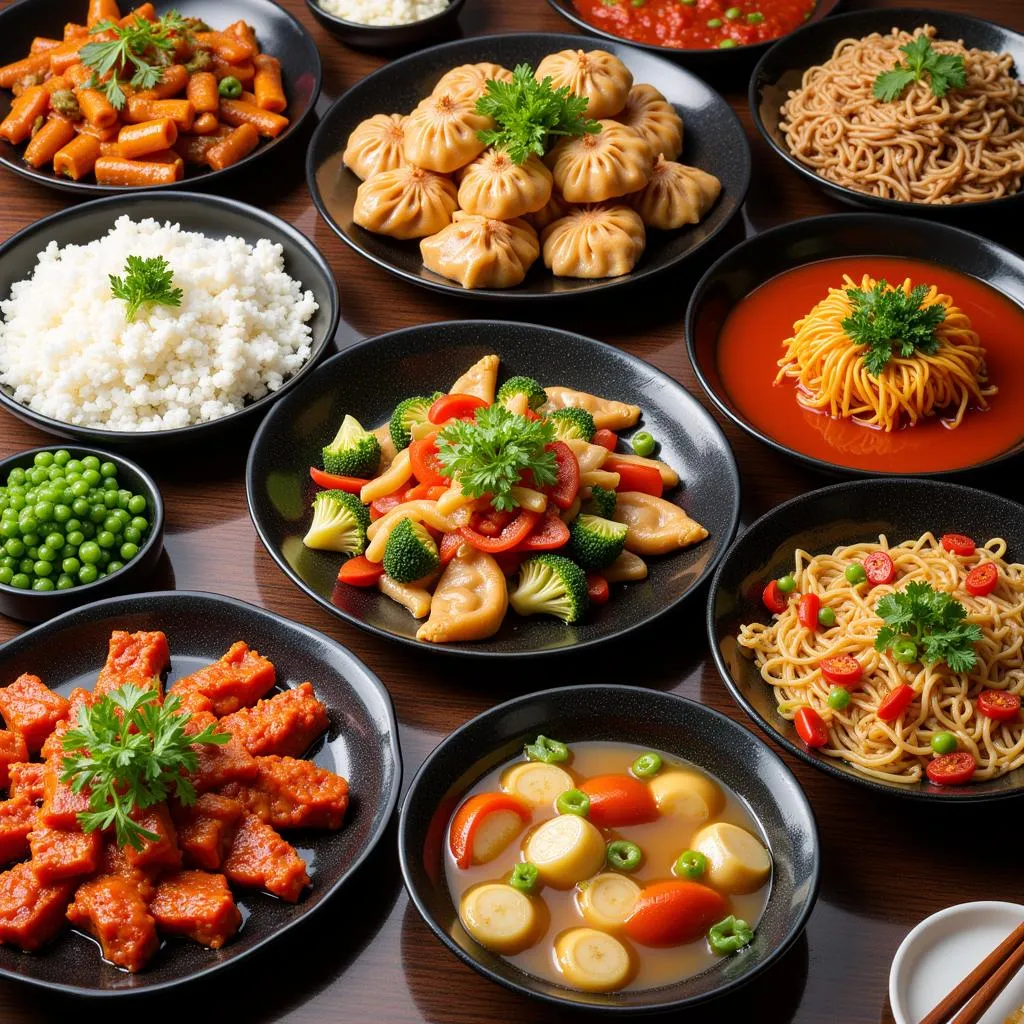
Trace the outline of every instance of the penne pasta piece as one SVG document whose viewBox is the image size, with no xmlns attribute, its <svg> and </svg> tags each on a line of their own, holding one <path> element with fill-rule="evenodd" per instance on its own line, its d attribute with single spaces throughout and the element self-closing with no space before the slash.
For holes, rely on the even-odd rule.
<svg viewBox="0 0 1024 1024">
<path fill-rule="evenodd" d="M 189 83 L 190 77 L 185 67 L 181 64 L 174 64 L 163 68 L 161 80 L 153 88 L 139 91 L 135 95 L 141 99 L 159 100 L 172 98 L 178 96 L 185 90 Z"/>
<path fill-rule="evenodd" d="M 221 120 L 230 125 L 236 127 L 244 123 L 250 123 L 256 128 L 260 135 L 271 138 L 277 137 L 289 124 L 288 119 L 278 114 L 263 110 L 255 105 L 236 100 L 223 99 L 221 103 Z"/>
<path fill-rule="evenodd" d="M 361 501 L 365 504 L 369 504 L 376 499 L 392 493 L 411 479 L 412 473 L 408 448 L 397 454 L 390 467 L 383 473 L 363 486 L 359 496 Z"/>
<path fill-rule="evenodd" d="M 170 183 L 180 180 L 182 176 L 181 165 L 153 160 L 145 161 L 130 160 L 114 156 L 101 156 L 96 162 L 94 170 L 98 184 L 140 187 Z"/>
<path fill-rule="evenodd" d="M 212 72 L 200 71 L 190 76 L 187 83 L 187 98 L 197 114 L 211 113 L 215 114 L 219 111 L 220 101 L 218 90 L 218 80 Z"/>
<path fill-rule="evenodd" d="M 37 169 L 52 162 L 57 152 L 75 137 L 74 126 L 62 117 L 50 117 L 35 134 L 24 151 L 23 158 L 28 165 Z"/>
<path fill-rule="evenodd" d="M 254 55 L 254 45 L 236 35 L 217 31 L 208 32 L 199 32 L 195 34 L 196 41 L 200 47 L 210 50 L 224 61 L 231 64 L 238 64 L 252 59 Z"/>
<path fill-rule="evenodd" d="M 457 480 L 452 482 L 449 488 L 438 498 L 437 503 L 438 512 L 442 515 L 449 516 L 457 510 L 476 500 L 462 492 L 461 486 Z"/>
<path fill-rule="evenodd" d="M 260 54 L 260 48 L 254 31 L 251 25 L 242 20 L 238 20 L 228 26 L 224 31 L 227 34 L 232 35 L 248 44 L 251 48 L 253 56 Z"/>
<path fill-rule="evenodd" d="M 18 61 L 0 67 L 0 87 L 11 88 L 16 84 L 26 79 L 39 79 L 32 84 L 38 84 L 44 74 L 51 69 L 51 55 L 61 47 L 57 46 L 45 52 L 33 53 Z"/>
<path fill-rule="evenodd" d="M 232 64 L 224 61 L 215 54 L 212 69 L 218 80 L 228 77 L 234 77 L 244 86 L 251 86 L 255 77 L 255 65 L 250 61 L 246 61 L 239 64 Z"/>
<path fill-rule="evenodd" d="M 120 155 L 130 160 L 169 149 L 177 139 L 178 133 L 176 125 L 168 117 L 136 124 L 124 125 L 120 130 L 117 139 Z"/>
<path fill-rule="evenodd" d="M 370 542 L 365 553 L 368 560 L 378 562 L 382 560 L 385 547 L 391 532 L 401 519 L 409 518 L 416 522 L 422 522 L 431 527 L 442 532 L 452 532 L 455 528 L 454 522 L 437 512 L 436 503 L 425 499 L 419 499 L 401 504 L 371 524 L 367 531 L 367 536 Z"/>
<path fill-rule="evenodd" d="M 77 133 L 90 135 L 96 138 L 102 143 L 115 143 L 120 129 L 120 124 L 116 123 L 106 128 L 101 129 L 83 120 L 75 123 Z"/>
<path fill-rule="evenodd" d="M 75 39 L 79 39 L 88 35 L 88 28 L 83 25 L 71 22 L 65 24 L 62 37 L 64 42 Z"/>
<path fill-rule="evenodd" d="M 129 97 L 122 118 L 129 123 L 140 123 L 166 117 L 174 121 L 179 132 L 187 132 L 191 130 L 195 115 L 195 111 L 191 103 L 186 99 L 171 99 L 157 100 L 147 99 L 137 95 Z"/>
<path fill-rule="evenodd" d="M 119 25 L 124 28 L 138 20 L 143 20 L 153 22 L 157 20 L 156 10 L 152 3 L 147 2 L 132 10 L 126 15 L 119 20 Z"/>
<path fill-rule="evenodd" d="M 92 173 L 97 159 L 102 155 L 104 145 L 112 145 L 108 143 L 102 143 L 93 136 L 78 133 L 54 155 L 53 162 L 54 172 L 59 175 L 77 181 Z"/>
<path fill-rule="evenodd" d="M 595 470 L 585 473 L 581 473 L 580 478 L 580 487 L 601 487 L 607 490 L 615 490 L 619 485 L 621 479 L 619 474 L 603 470 Z"/>
<path fill-rule="evenodd" d="M 40 86 L 31 86 L 15 99 L 8 114 L 0 124 L 0 136 L 13 144 L 17 144 L 29 138 L 37 118 L 45 116 L 49 103 L 49 94 Z"/>
<path fill-rule="evenodd" d="M 193 135 L 211 135 L 215 134 L 220 126 L 220 123 L 216 115 L 212 113 L 204 113 L 198 115 L 193 123 L 191 131 Z M 229 128 L 220 138 L 224 137 L 231 132 Z"/>
<path fill-rule="evenodd" d="M 437 579 L 440 573 L 435 573 L 421 581 L 405 584 L 397 582 L 385 574 L 377 582 L 378 590 L 404 607 L 417 619 L 424 618 L 429 615 L 432 597 L 430 592 L 426 587 L 433 584 Z"/>
<path fill-rule="evenodd" d="M 61 44 L 61 40 L 45 37 L 36 36 L 33 40 L 30 47 L 30 54 L 34 54 L 45 53 Z M 50 67 L 47 59 L 46 70 Z"/>
<path fill-rule="evenodd" d="M 120 9 L 116 0 L 89 0 L 87 15 L 87 26 L 90 27 L 104 21 L 118 22 L 122 16 Z"/>
<path fill-rule="evenodd" d="M 267 55 L 256 55 L 253 61 L 255 67 L 254 88 L 256 105 L 265 110 L 277 113 L 283 113 L 288 106 L 283 87 L 280 62 L 274 57 Z"/>
<path fill-rule="evenodd" d="M 221 139 L 206 152 L 206 161 L 212 170 L 222 170 L 240 161 L 257 147 L 259 143 L 259 133 L 253 125 L 248 123 L 243 123 L 237 127 L 228 135 Z"/>
</svg>

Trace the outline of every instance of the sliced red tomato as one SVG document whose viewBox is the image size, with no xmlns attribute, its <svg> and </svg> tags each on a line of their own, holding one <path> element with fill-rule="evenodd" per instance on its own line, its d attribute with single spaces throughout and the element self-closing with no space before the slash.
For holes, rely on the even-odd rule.
<svg viewBox="0 0 1024 1024">
<path fill-rule="evenodd" d="M 873 586 L 891 583 L 895 579 L 896 573 L 894 564 L 890 556 L 886 552 L 878 551 L 867 555 L 862 562 L 867 579 Z"/>
<path fill-rule="evenodd" d="M 439 553 L 441 564 L 446 565 L 454 558 L 464 541 L 460 532 L 454 531 L 443 535 L 439 548 Z"/>
<path fill-rule="evenodd" d="M 998 569 L 993 562 L 986 562 L 974 567 L 968 574 L 965 580 L 965 588 L 972 596 L 985 596 L 991 593 L 997 586 L 999 579 Z"/>
<path fill-rule="evenodd" d="M 496 537 L 517 515 L 511 511 L 498 510 L 488 507 L 480 511 L 474 512 L 469 523 L 470 527 L 486 537 Z"/>
<path fill-rule="evenodd" d="M 652 792 L 647 784 L 629 775 L 621 774 L 610 774 L 590 778 L 581 784 L 580 788 L 590 799 L 590 806 L 587 817 L 597 828 L 616 828 L 640 824 L 656 820 L 659 813 Z"/>
<path fill-rule="evenodd" d="M 587 575 L 587 588 L 589 600 L 592 605 L 602 605 L 607 603 L 610 597 L 610 588 L 606 579 L 598 573 L 590 571 Z"/>
<path fill-rule="evenodd" d="M 937 757 L 927 765 L 926 772 L 929 779 L 933 784 L 946 786 L 961 785 L 969 782 L 974 775 L 977 767 L 974 756 L 965 750 Z"/>
<path fill-rule="evenodd" d="M 797 607 L 797 615 L 799 623 L 807 629 L 814 631 L 818 629 L 818 616 L 821 602 L 817 594 L 809 593 L 800 597 Z"/>
<path fill-rule="evenodd" d="M 617 443 L 617 436 L 615 432 L 606 428 L 601 428 L 596 431 L 592 439 L 591 443 L 601 446 L 612 452 L 616 451 Z"/>
<path fill-rule="evenodd" d="M 794 723 L 798 734 L 805 744 L 812 748 L 819 748 L 826 745 L 828 741 L 828 730 L 823 720 L 816 710 L 808 706 L 802 706 L 795 713 Z"/>
<path fill-rule="evenodd" d="M 620 481 L 616 491 L 632 491 L 650 494 L 656 497 L 661 497 L 663 492 L 663 484 L 660 472 L 654 467 L 629 463 L 620 462 L 612 455 L 607 458 L 601 468 L 620 475 Z"/>
<path fill-rule="evenodd" d="M 370 506 L 370 514 L 371 520 L 379 519 L 396 507 L 404 501 L 406 492 L 405 488 L 401 488 L 390 494 L 374 500 Z"/>
<path fill-rule="evenodd" d="M 1021 697 L 1015 694 L 999 690 L 983 690 L 977 698 L 977 709 L 987 717 L 993 720 L 1003 722 L 1014 720 L 1018 717 L 1021 707 Z"/>
<path fill-rule="evenodd" d="M 894 721 L 910 706 L 916 695 L 914 689 L 907 684 L 902 684 L 889 692 L 879 705 L 876 714 L 880 720 L 888 722 Z"/>
<path fill-rule="evenodd" d="M 777 581 L 772 579 L 765 587 L 762 593 L 762 602 L 768 610 L 775 614 L 780 614 L 785 611 L 788 603 L 787 598 L 779 588 Z"/>
<path fill-rule="evenodd" d="M 320 487 L 328 489 L 336 489 L 351 493 L 358 494 L 364 485 L 370 481 L 362 478 L 332 474 L 315 467 L 310 467 L 309 473 L 313 481 Z"/>
<path fill-rule="evenodd" d="M 436 443 L 438 432 L 435 431 L 421 439 L 411 443 L 408 448 L 412 471 L 419 483 L 429 485 L 446 485 L 450 482 L 443 472 Z"/>
<path fill-rule="evenodd" d="M 408 501 L 419 500 L 423 499 L 436 501 L 443 494 L 449 489 L 443 485 L 418 484 L 410 488 L 405 492 L 403 500 Z"/>
<path fill-rule="evenodd" d="M 545 489 L 549 499 L 562 509 L 570 508 L 577 495 L 580 485 L 580 468 L 577 458 L 569 446 L 562 441 L 556 441 L 546 447 L 554 452 L 556 460 L 556 482 Z"/>
<path fill-rule="evenodd" d="M 975 552 L 976 548 L 975 542 L 969 537 L 963 534 L 951 533 L 942 535 L 941 542 L 942 547 L 948 552 L 961 556 L 970 556 Z"/>
<path fill-rule="evenodd" d="M 451 419 L 474 419 L 476 409 L 485 407 L 489 404 L 476 396 L 459 393 L 443 395 L 434 402 L 428 411 L 428 418 L 431 423 L 442 424 Z"/>
<path fill-rule="evenodd" d="M 524 417 L 532 421 L 539 421 L 544 418 L 533 409 L 527 408 L 525 412 L 523 413 Z"/>
<path fill-rule="evenodd" d="M 337 577 L 338 581 L 357 587 L 373 587 L 384 574 L 384 570 L 382 564 L 369 561 L 365 556 L 359 555 L 348 560 L 341 566 Z"/>
<path fill-rule="evenodd" d="M 673 946 L 691 942 L 702 936 L 726 914 L 726 901 L 719 893 L 707 886 L 692 881 L 674 880 L 645 885 L 626 919 L 624 929 L 627 936 L 640 945 L 655 947 Z"/>
<path fill-rule="evenodd" d="M 522 511 L 495 536 L 486 536 L 470 526 L 460 527 L 460 533 L 465 540 L 479 550 L 493 554 L 511 550 L 519 545 L 532 530 L 539 518 L 539 514 L 526 510 Z"/>
<path fill-rule="evenodd" d="M 854 656 L 847 654 L 842 654 L 824 658 L 819 664 L 823 675 L 830 681 L 841 686 L 850 687 L 859 682 L 863 674 L 862 664 Z"/>
<path fill-rule="evenodd" d="M 553 512 L 548 512 L 540 520 L 528 536 L 518 545 L 517 550 L 524 551 L 535 551 L 556 550 L 568 543 L 570 535 L 569 529 L 557 514 Z"/>
<path fill-rule="evenodd" d="M 508 794 L 491 792 L 478 794 L 465 801 L 457 811 L 452 821 L 449 836 L 449 846 L 458 867 L 463 870 L 468 869 L 474 862 L 485 863 L 500 853 L 531 818 L 530 811 L 522 801 Z"/>
<path fill-rule="evenodd" d="M 506 576 L 512 576 L 518 573 L 523 560 L 526 556 L 526 553 L 519 550 L 510 550 L 512 551 L 499 552 L 492 555 L 502 572 Z"/>
</svg>

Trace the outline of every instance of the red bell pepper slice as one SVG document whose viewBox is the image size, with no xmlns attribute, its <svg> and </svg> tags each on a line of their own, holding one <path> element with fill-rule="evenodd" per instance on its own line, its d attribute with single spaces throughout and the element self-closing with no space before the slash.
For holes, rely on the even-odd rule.
<svg viewBox="0 0 1024 1024">
<path fill-rule="evenodd" d="M 609 451 L 614 452 L 617 446 L 617 436 L 614 431 L 606 428 L 601 428 L 596 431 L 592 439 L 591 443 L 604 447 Z"/>
<path fill-rule="evenodd" d="M 663 484 L 660 472 L 654 467 L 617 461 L 613 455 L 606 459 L 601 468 L 620 475 L 620 481 L 616 491 L 631 491 L 649 494 L 661 498 L 663 491 Z"/>
<path fill-rule="evenodd" d="M 525 539 L 518 546 L 516 550 L 523 551 L 538 551 L 555 550 L 564 546 L 569 541 L 570 533 L 568 528 L 558 515 L 553 512 L 547 512 Z"/>
<path fill-rule="evenodd" d="M 390 494 L 374 500 L 370 505 L 370 515 L 372 521 L 381 518 L 400 504 L 405 500 L 406 489 L 403 487 Z"/>
<path fill-rule="evenodd" d="M 498 537 L 502 531 L 516 516 L 514 512 L 504 510 L 500 511 L 492 508 L 487 508 L 481 511 L 475 512 L 471 518 L 469 525 L 472 529 L 486 537 Z"/>
<path fill-rule="evenodd" d="M 590 603 L 595 606 L 604 604 L 608 602 L 610 595 L 610 588 L 607 580 L 597 572 L 589 572 L 587 575 L 587 590 Z"/>
<path fill-rule="evenodd" d="M 448 485 L 449 480 L 443 473 L 443 468 L 439 460 L 439 454 L 436 441 L 439 432 L 435 431 L 419 440 L 412 442 L 409 447 L 410 462 L 413 474 L 421 484 L 443 486 Z"/>
<path fill-rule="evenodd" d="M 454 558 L 464 541 L 464 539 L 458 531 L 443 534 L 439 547 L 439 551 L 440 561 L 442 565 L 446 565 Z"/>
<path fill-rule="evenodd" d="M 338 581 L 359 587 L 373 587 L 384 574 L 383 564 L 371 562 L 364 556 L 360 555 L 350 559 L 341 566 L 337 577 Z"/>
<path fill-rule="evenodd" d="M 522 509 L 517 516 L 503 528 L 497 536 L 489 537 L 468 526 L 460 527 L 460 533 L 465 540 L 479 550 L 492 554 L 511 550 L 519 545 L 532 530 L 539 518 L 540 514 Z"/>
<path fill-rule="evenodd" d="M 564 441 L 556 441 L 546 447 L 556 455 L 556 482 L 545 489 L 550 499 L 561 509 L 569 508 L 577 496 L 580 485 L 580 467 L 575 455 Z"/>
<path fill-rule="evenodd" d="M 423 499 L 436 501 L 440 496 L 446 492 L 448 488 L 442 485 L 438 485 L 418 484 L 405 492 L 403 501 L 410 501 Z"/>
<path fill-rule="evenodd" d="M 364 485 L 370 481 L 366 479 L 349 476 L 344 476 L 327 473 L 326 471 L 311 466 L 309 470 L 310 476 L 314 482 L 320 487 L 328 489 L 337 489 L 349 493 L 358 494 Z"/>
<path fill-rule="evenodd" d="M 433 403 L 428 412 L 429 421 L 436 424 L 442 424 L 451 419 L 475 419 L 475 409 L 487 407 L 488 403 L 475 396 L 459 393 L 442 395 Z"/>
</svg>

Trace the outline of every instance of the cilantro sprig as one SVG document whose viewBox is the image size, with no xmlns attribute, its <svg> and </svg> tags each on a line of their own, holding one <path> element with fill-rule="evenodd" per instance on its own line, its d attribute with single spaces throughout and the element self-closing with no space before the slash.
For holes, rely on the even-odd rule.
<svg viewBox="0 0 1024 1024">
<path fill-rule="evenodd" d="M 476 101 L 476 112 L 491 117 L 498 127 L 477 132 L 479 140 L 506 153 L 515 164 L 523 164 L 530 155 L 544 156 L 551 136 L 575 136 L 600 133 L 599 122 L 585 117 L 589 99 L 572 94 L 567 86 L 553 88 L 551 78 L 547 77 L 542 81 L 537 80 L 529 64 L 516 65 L 511 82 L 493 80 L 487 81 L 487 92 Z"/>
<path fill-rule="evenodd" d="M 880 653 L 891 648 L 898 660 L 909 664 L 919 660 L 927 664 L 945 662 L 952 671 L 958 673 L 968 672 L 976 665 L 977 657 L 973 644 L 983 638 L 980 626 L 965 621 L 966 609 L 948 593 L 935 590 L 928 582 L 911 581 L 904 590 L 888 594 L 879 601 L 875 610 L 886 625 L 877 633 L 874 646 Z"/>
<path fill-rule="evenodd" d="M 437 437 L 439 460 L 449 476 L 458 479 L 463 493 L 472 497 L 490 496 L 492 506 L 499 511 L 513 510 L 519 504 L 510 490 L 517 485 L 524 470 L 531 471 L 535 486 L 544 487 L 556 482 L 556 460 L 554 452 L 546 448 L 554 439 L 554 429 L 546 419 L 535 421 L 511 412 L 500 404 L 477 409 L 474 421 L 455 421 L 444 428 Z"/>
<path fill-rule="evenodd" d="M 909 85 L 921 81 L 926 73 L 933 96 L 943 98 L 951 88 L 963 88 L 966 83 L 966 67 L 962 55 L 941 54 L 934 49 L 928 36 L 921 34 L 899 48 L 906 57 L 905 62 L 898 62 L 891 70 L 881 73 L 876 77 L 873 87 L 873 94 L 878 99 L 888 102 L 898 99 Z"/>
<path fill-rule="evenodd" d="M 868 290 L 849 288 L 847 292 L 853 313 L 842 321 L 843 329 L 854 343 L 868 347 L 864 360 L 868 373 L 879 376 L 894 353 L 904 358 L 912 356 L 915 350 L 932 355 L 940 346 L 936 330 L 945 318 L 945 309 L 941 304 L 921 305 L 929 291 L 928 285 L 917 285 L 908 294 L 901 288 L 892 288 L 883 278 Z"/>
<path fill-rule="evenodd" d="M 87 707 L 80 707 L 76 726 L 63 736 L 64 757 L 62 779 L 77 794 L 89 790 L 89 810 L 78 815 L 84 833 L 114 827 L 118 845 L 141 849 L 145 839 L 155 841 L 160 837 L 136 823 L 131 816 L 135 808 L 144 809 L 164 800 L 173 793 L 180 802 L 188 806 L 195 802 L 196 790 L 185 774 L 196 770 L 198 762 L 193 744 L 225 744 L 231 737 L 210 725 L 191 737 L 184 732 L 191 715 L 180 711 L 178 697 L 171 696 L 160 706 L 156 690 L 127 684 Z"/>
<path fill-rule="evenodd" d="M 133 323 L 141 307 L 146 304 L 159 304 L 175 307 L 181 306 L 184 290 L 173 287 L 173 273 L 165 259 L 161 256 L 146 258 L 130 255 L 126 259 L 124 278 L 108 274 L 112 296 L 126 302 L 126 320 Z"/>
</svg>

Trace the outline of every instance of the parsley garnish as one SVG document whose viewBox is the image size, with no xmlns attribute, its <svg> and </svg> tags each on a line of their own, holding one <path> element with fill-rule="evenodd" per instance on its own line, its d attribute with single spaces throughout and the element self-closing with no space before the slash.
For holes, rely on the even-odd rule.
<svg viewBox="0 0 1024 1024">
<path fill-rule="evenodd" d="M 897 591 L 883 597 L 876 606 L 876 613 L 886 625 L 879 631 L 874 644 L 877 651 L 884 651 L 902 642 L 905 656 L 899 659 L 909 663 L 918 658 L 912 656 L 915 650 L 921 661 L 927 664 L 945 662 L 952 671 L 958 673 L 968 672 L 976 665 L 977 657 L 973 644 L 982 638 L 982 630 L 977 624 L 964 622 L 967 613 L 964 607 L 948 593 L 934 590 L 927 582 L 911 581 L 903 591 Z"/>
<path fill-rule="evenodd" d="M 921 306 L 930 288 L 926 285 L 917 285 L 908 294 L 901 288 L 891 288 L 883 278 L 869 290 L 849 288 L 847 294 L 851 302 L 852 314 L 842 321 L 842 328 L 855 344 L 869 346 L 864 358 L 867 370 L 874 376 L 879 376 L 894 353 L 904 358 L 912 356 L 916 348 L 926 354 L 933 354 L 940 345 L 935 331 L 945 318 L 945 308 L 939 303 Z"/>
<path fill-rule="evenodd" d="M 946 95 L 950 88 L 963 88 L 966 83 L 966 69 L 962 55 L 941 54 L 934 50 L 928 37 L 922 34 L 899 48 L 907 57 L 905 64 L 899 62 L 889 71 L 880 73 L 875 79 L 873 91 L 875 98 L 888 102 L 893 101 L 900 97 L 906 88 L 916 82 L 922 81 L 923 75 L 927 72 L 931 91 L 935 97 L 940 98 Z"/>
<path fill-rule="evenodd" d="M 128 255 L 126 261 L 124 278 L 109 274 L 111 294 L 126 303 L 126 320 L 133 322 L 141 306 L 150 302 L 176 307 L 182 305 L 183 289 L 173 287 L 173 274 L 166 260 L 160 256 L 145 259 L 137 256 Z"/>
<path fill-rule="evenodd" d="M 179 712 L 179 698 L 171 696 L 160 706 L 156 690 L 127 684 L 98 700 L 93 706 L 80 708 L 76 727 L 63 736 L 64 759 L 61 780 L 70 784 L 75 794 L 89 788 L 89 810 L 77 816 L 84 832 L 115 827 L 117 844 L 141 849 L 145 838 L 154 841 L 160 838 L 131 819 L 134 808 L 144 809 L 166 799 L 173 793 L 182 804 L 192 805 L 196 798 L 195 788 L 185 773 L 195 771 L 198 763 L 193 744 L 224 744 L 231 737 L 210 725 L 191 737 L 184 732 L 191 715 Z"/>
<path fill-rule="evenodd" d="M 550 136 L 576 136 L 599 133 L 601 128 L 598 122 L 585 117 L 589 99 L 572 94 L 567 86 L 554 89 L 550 77 L 538 82 L 531 67 L 524 63 L 514 69 L 512 82 L 493 80 L 487 81 L 487 92 L 476 101 L 476 112 L 490 117 L 497 121 L 498 128 L 478 131 L 478 139 L 506 153 L 515 164 L 523 164 L 530 155 L 544 156 Z"/>
<path fill-rule="evenodd" d="M 473 497 L 489 496 L 495 510 L 508 511 L 519 505 L 510 489 L 520 484 L 523 471 L 530 470 L 535 486 L 544 487 L 556 482 L 556 460 L 554 452 L 546 448 L 554 439 L 554 429 L 547 420 L 534 421 L 511 412 L 500 404 L 476 410 L 475 422 L 458 420 L 445 427 L 437 437 L 439 461 L 449 475 L 458 479 L 463 493 Z"/>
</svg>

